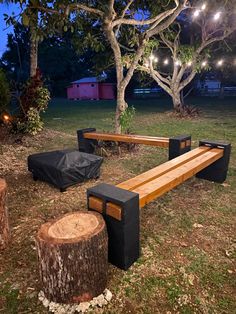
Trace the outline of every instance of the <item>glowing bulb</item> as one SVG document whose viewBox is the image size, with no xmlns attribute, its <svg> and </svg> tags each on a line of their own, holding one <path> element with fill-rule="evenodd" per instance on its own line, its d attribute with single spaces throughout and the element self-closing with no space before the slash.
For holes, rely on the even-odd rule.
<svg viewBox="0 0 236 314">
<path fill-rule="evenodd" d="M 10 117 L 7 115 L 3 115 L 3 118 L 5 121 L 9 121 Z"/>
<path fill-rule="evenodd" d="M 201 10 L 204 11 L 205 10 L 207 5 L 206 4 L 205 2 L 201 7 Z"/>
<path fill-rule="evenodd" d="M 200 15 L 200 10 L 196 10 L 193 14 L 193 17 L 196 18 Z"/>
<path fill-rule="evenodd" d="M 192 61 L 189 61 L 187 64 L 188 67 L 191 67 L 192 65 Z"/>
<path fill-rule="evenodd" d="M 175 65 L 177 66 L 181 66 L 182 65 L 181 62 L 182 61 L 176 60 Z"/>
<path fill-rule="evenodd" d="M 215 12 L 214 19 L 215 21 L 219 20 L 221 16 L 221 12 L 217 12 L 216 14 Z"/>
<path fill-rule="evenodd" d="M 149 59 L 150 57 L 150 60 L 154 60 L 155 56 L 154 58 L 154 55 L 150 55 Z"/>
<path fill-rule="evenodd" d="M 207 61 L 203 61 L 201 65 L 203 66 L 201 67 L 205 67 L 207 65 Z"/>
<path fill-rule="evenodd" d="M 168 65 L 169 64 L 169 60 L 167 59 L 164 60 L 164 65 Z"/>
<path fill-rule="evenodd" d="M 155 62 L 157 63 L 158 62 L 158 58 L 155 58 L 154 61 Z"/>
<path fill-rule="evenodd" d="M 222 66 L 224 62 L 225 61 L 221 59 L 221 61 L 220 59 L 217 63 L 218 66 Z"/>
</svg>

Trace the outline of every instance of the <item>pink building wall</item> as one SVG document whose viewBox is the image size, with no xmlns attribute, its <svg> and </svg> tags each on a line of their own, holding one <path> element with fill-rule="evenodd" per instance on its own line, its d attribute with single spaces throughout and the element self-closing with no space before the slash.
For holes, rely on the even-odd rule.
<svg viewBox="0 0 236 314">
<path fill-rule="evenodd" d="M 67 98 L 70 99 L 77 99 L 81 100 L 88 99 L 97 99 L 95 100 L 102 99 L 107 99 L 105 100 L 113 99 L 115 98 L 113 84 L 109 83 L 103 83 L 99 82 L 97 83 L 93 83 L 87 82 L 89 83 L 74 83 L 69 87 L 67 89 Z"/>
</svg>

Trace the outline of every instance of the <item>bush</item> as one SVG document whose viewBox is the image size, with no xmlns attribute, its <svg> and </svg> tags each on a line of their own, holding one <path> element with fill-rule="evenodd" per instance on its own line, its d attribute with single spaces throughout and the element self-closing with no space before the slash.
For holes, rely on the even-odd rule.
<svg viewBox="0 0 236 314">
<path fill-rule="evenodd" d="M 40 114 L 46 110 L 50 99 L 50 95 L 48 89 L 44 87 L 40 71 L 37 69 L 36 75 L 27 82 L 25 87 L 20 98 L 20 114 L 17 120 L 16 127 L 18 132 L 28 133 L 32 135 L 35 135 L 43 129 L 43 123 L 41 119 Z"/>
<path fill-rule="evenodd" d="M 131 129 L 133 121 L 136 111 L 134 107 L 133 106 L 131 107 L 127 107 L 125 111 L 124 110 L 120 116 L 120 121 L 121 129 L 122 133 L 131 133 Z"/>
<path fill-rule="evenodd" d="M 6 111 L 8 104 L 9 106 L 10 98 L 10 90 L 8 82 L 5 74 L 1 68 L 0 70 L 0 114 L 1 114 L 5 111 Z"/>
</svg>

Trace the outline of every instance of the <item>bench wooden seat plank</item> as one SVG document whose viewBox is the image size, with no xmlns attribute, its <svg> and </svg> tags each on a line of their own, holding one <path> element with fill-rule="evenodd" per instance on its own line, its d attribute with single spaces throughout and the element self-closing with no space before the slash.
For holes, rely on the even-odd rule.
<svg viewBox="0 0 236 314">
<path fill-rule="evenodd" d="M 156 167 L 141 174 L 135 177 L 116 185 L 117 187 L 131 191 L 146 183 L 150 182 L 152 180 L 157 178 L 187 162 L 201 155 L 210 150 L 210 149 L 211 148 L 202 146 L 180 156 Z"/>
<path fill-rule="evenodd" d="M 156 198 L 162 195 L 193 176 L 197 173 L 213 163 L 219 159 L 223 157 L 224 150 L 222 149 L 215 148 L 208 151 L 196 158 L 182 165 L 147 183 L 142 185 L 132 191 L 139 194 L 140 208 L 141 208 Z"/>
<path fill-rule="evenodd" d="M 89 139 L 101 140 L 106 141 L 124 142 L 142 144 L 154 146 L 163 147 L 168 147 L 169 145 L 169 139 L 164 137 L 157 137 L 134 135 L 117 134 L 107 133 L 87 132 L 88 133 L 84 133 L 84 138 Z"/>
</svg>

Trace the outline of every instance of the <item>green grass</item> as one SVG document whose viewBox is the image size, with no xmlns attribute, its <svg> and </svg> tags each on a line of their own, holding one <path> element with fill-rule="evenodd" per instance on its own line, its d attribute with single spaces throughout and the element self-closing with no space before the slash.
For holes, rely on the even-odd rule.
<svg viewBox="0 0 236 314">
<path fill-rule="evenodd" d="M 140 213 L 140 224 L 141 258 L 126 272 L 109 265 L 108 288 L 115 294 L 112 301 L 107 307 L 91 313 L 151 313 L 179 313 L 183 314 L 202 313 L 236 313 L 235 282 L 235 241 L 236 181 L 236 153 L 234 148 L 236 144 L 236 98 L 227 98 L 223 100 L 215 98 L 189 98 L 189 104 L 200 106 L 201 114 L 198 119 L 177 119 L 170 115 L 171 103 L 168 98 L 148 100 L 133 100 L 127 102 L 136 107 L 136 114 L 133 126 L 134 133 L 169 137 L 182 134 L 192 134 L 193 147 L 197 146 L 200 139 L 226 140 L 232 143 L 232 153 L 226 185 L 218 184 L 194 178 L 181 185 L 143 208 Z M 85 198 L 86 188 L 95 184 L 93 180 L 70 189 L 62 194 L 45 184 L 32 181 L 25 169 L 22 173 L 9 172 L 7 178 L 9 185 L 9 208 L 11 223 L 14 228 L 12 245 L 0 255 L 1 274 L 5 276 L 0 278 L 0 313 L 25 314 L 48 313 L 37 300 L 37 296 L 30 298 L 28 287 L 34 288 L 36 295 L 39 290 L 38 266 L 35 252 L 32 248 L 34 235 L 42 223 L 69 211 L 87 208 Z M 94 127 L 101 131 L 113 131 L 113 123 L 115 108 L 115 103 L 111 101 L 69 101 L 62 99 L 54 99 L 43 117 L 46 127 L 61 132 L 48 138 L 43 137 L 42 144 L 30 147 L 30 152 L 72 147 L 76 145 L 76 129 Z M 167 150 L 142 146 L 135 152 L 130 153 L 123 151 L 121 155 L 105 158 L 101 175 L 101 182 L 114 183 L 143 172 L 166 161 L 168 154 Z M 27 158 L 24 150 L 15 157 L 21 160 Z M 200 228 L 193 225 L 202 224 Z M 15 281 L 20 287 L 14 286 Z"/>
</svg>

